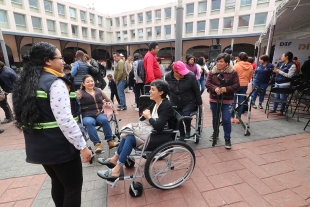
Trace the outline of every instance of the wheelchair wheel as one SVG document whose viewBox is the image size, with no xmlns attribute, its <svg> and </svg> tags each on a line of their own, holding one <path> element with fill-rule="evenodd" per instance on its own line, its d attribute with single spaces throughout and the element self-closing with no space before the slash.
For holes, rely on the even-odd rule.
<svg viewBox="0 0 310 207">
<path fill-rule="evenodd" d="M 203 119 L 204 111 L 204 107 L 200 108 L 199 109 L 199 113 L 198 128 L 198 132 L 200 136 L 201 136 L 201 135 L 203 128 Z"/>
<path fill-rule="evenodd" d="M 134 192 L 131 187 L 130 185 L 129 187 L 129 194 L 133 197 L 140 197 L 143 193 L 143 185 L 139 182 L 134 182 L 132 183 L 134 190 Z"/>
<path fill-rule="evenodd" d="M 194 141 L 197 145 L 199 143 L 200 139 L 200 133 L 198 131 L 199 135 L 196 134 L 194 135 L 195 141 Z"/>
<path fill-rule="evenodd" d="M 114 114 L 110 122 L 110 125 L 112 132 L 113 139 L 117 138 L 119 142 L 120 140 L 120 138 L 119 127 L 117 118 Z"/>
<path fill-rule="evenodd" d="M 128 157 L 125 163 L 125 166 L 128 168 L 133 168 L 135 164 L 135 158 L 131 156 L 129 157 Z"/>
<path fill-rule="evenodd" d="M 148 158 L 145 165 L 144 171 L 146 179 L 150 185 L 156 188 L 163 189 L 171 189 L 176 187 L 180 185 L 186 181 L 189 177 L 194 169 L 195 163 L 195 156 L 194 152 L 190 146 L 183 142 L 177 141 L 171 141 L 161 145 L 152 152 L 152 153 Z"/>
</svg>

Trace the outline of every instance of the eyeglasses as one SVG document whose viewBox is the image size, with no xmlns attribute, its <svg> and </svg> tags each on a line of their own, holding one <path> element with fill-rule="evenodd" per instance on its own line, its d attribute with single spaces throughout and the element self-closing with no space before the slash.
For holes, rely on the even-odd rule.
<svg viewBox="0 0 310 207">
<path fill-rule="evenodd" d="M 54 59 L 59 59 L 63 60 L 63 57 L 54 57 Z"/>
</svg>

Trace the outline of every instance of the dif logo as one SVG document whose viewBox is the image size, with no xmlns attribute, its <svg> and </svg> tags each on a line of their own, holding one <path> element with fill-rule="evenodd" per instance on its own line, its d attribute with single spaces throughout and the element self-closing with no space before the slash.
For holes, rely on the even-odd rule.
<svg viewBox="0 0 310 207">
<path fill-rule="evenodd" d="M 299 50 L 309 50 L 310 48 L 310 44 L 299 44 L 298 49 Z"/>
<path fill-rule="evenodd" d="M 280 42 L 280 46 L 283 47 L 287 47 L 291 46 L 292 42 Z"/>
</svg>

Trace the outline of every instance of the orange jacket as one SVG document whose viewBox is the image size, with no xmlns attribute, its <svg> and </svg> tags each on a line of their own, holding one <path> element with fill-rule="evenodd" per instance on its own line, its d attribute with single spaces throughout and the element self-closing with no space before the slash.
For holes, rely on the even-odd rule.
<svg viewBox="0 0 310 207">
<path fill-rule="evenodd" d="M 300 62 L 296 61 L 298 60 L 293 60 L 294 64 L 295 62 L 296 67 L 296 71 L 295 72 L 299 74 L 300 72 L 301 66 Z"/>
<path fill-rule="evenodd" d="M 251 63 L 243 61 L 239 61 L 233 66 L 234 70 L 238 73 L 240 84 L 240 86 L 248 86 L 249 81 L 252 79 L 253 73 L 253 68 L 251 64 Z"/>
</svg>

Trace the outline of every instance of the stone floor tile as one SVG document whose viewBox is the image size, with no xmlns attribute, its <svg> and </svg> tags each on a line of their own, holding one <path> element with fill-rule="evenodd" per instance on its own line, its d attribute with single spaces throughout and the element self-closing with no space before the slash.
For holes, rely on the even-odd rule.
<svg viewBox="0 0 310 207">
<path fill-rule="evenodd" d="M 202 192 L 214 189 L 214 187 L 209 180 L 205 175 L 200 168 L 196 167 L 193 172 L 191 176 L 191 179 L 194 183 L 200 192 Z"/>
<path fill-rule="evenodd" d="M 199 157 L 196 161 L 197 165 L 195 166 L 198 166 L 204 174 L 205 175 L 207 176 L 219 174 L 219 173 L 214 166 L 214 164 L 208 163 L 208 162 L 205 157 Z"/>
<path fill-rule="evenodd" d="M 31 207 L 32 205 L 33 199 L 29 199 L 25 200 L 17 201 L 14 206 L 15 207 Z"/>
<path fill-rule="evenodd" d="M 220 188 L 233 185 L 240 183 L 244 182 L 243 181 L 235 172 L 226 172 L 228 173 L 223 173 L 218 175 L 210 176 L 208 178 L 211 183 L 212 183 L 215 188 Z"/>
<path fill-rule="evenodd" d="M 308 185 L 303 184 L 303 185 L 300 186 L 293 189 L 294 192 L 301 197 L 306 200 L 307 199 L 309 199 L 308 201 L 310 202 L 310 186 Z"/>
<path fill-rule="evenodd" d="M 179 187 L 184 197 L 184 199 L 188 206 L 207 206 L 207 204 L 200 191 L 192 180 L 188 180 Z"/>
<path fill-rule="evenodd" d="M 250 171 L 257 177 L 259 178 L 263 178 L 270 177 L 270 175 L 259 166 L 258 166 L 251 161 L 251 160 L 247 158 L 245 158 L 237 160 Z"/>
<path fill-rule="evenodd" d="M 13 182 L 10 186 L 9 189 L 16 188 L 18 188 L 28 186 L 31 181 L 32 181 L 33 177 L 34 176 L 29 176 L 25 177 L 15 178 Z"/>
<path fill-rule="evenodd" d="M 269 144 L 265 146 L 262 146 L 258 147 L 267 153 L 271 153 L 279 151 L 282 151 L 286 149 L 278 144 Z"/>
<path fill-rule="evenodd" d="M 164 190 L 152 188 L 149 189 L 145 189 L 145 191 L 144 191 L 147 203 L 148 204 L 158 203 L 156 202 L 161 201 L 170 200 L 176 198 L 181 198 L 184 196 L 179 188 L 176 188 L 168 190 Z"/>
<path fill-rule="evenodd" d="M 26 187 L 10 189 L 4 192 L 0 198 L 0 203 L 22 200 L 26 199 L 35 198 L 41 186 L 28 186 Z"/>
<path fill-rule="evenodd" d="M 271 193 L 273 193 L 272 189 L 267 185 L 263 182 L 262 183 L 261 179 L 256 178 L 253 178 L 245 180 L 249 186 L 250 186 L 255 190 L 261 195 L 265 195 Z"/>
<path fill-rule="evenodd" d="M 243 154 L 238 151 L 232 150 L 229 151 L 223 152 L 222 153 L 218 153 L 217 155 L 222 161 L 226 161 L 238 159 L 246 157 Z"/>
<path fill-rule="evenodd" d="M 210 207 L 214 207 L 227 205 L 227 203 L 217 190 L 210 190 L 212 191 L 204 192 L 203 191 L 202 195 Z"/>
<path fill-rule="evenodd" d="M 268 177 L 270 178 L 266 178 L 262 179 L 262 183 L 263 182 L 268 186 L 270 186 L 268 187 L 274 191 L 272 192 L 276 192 L 281 191 L 285 189 L 285 187 L 279 184 L 274 178 L 275 177 Z"/>
<path fill-rule="evenodd" d="M 268 162 L 260 156 L 252 151 L 251 149 L 242 149 L 238 151 L 241 153 L 249 159 L 254 163 L 257 165 L 261 165 L 269 163 Z"/>
<path fill-rule="evenodd" d="M 250 179 L 252 178 L 256 178 L 256 177 L 252 172 L 247 169 L 240 169 L 242 170 L 237 170 L 235 171 L 239 177 L 243 179 L 244 180 Z"/>
<path fill-rule="evenodd" d="M 14 181 L 14 179 L 7 179 L 3 180 L 0 180 L 0 196 L 5 192 Z"/>
<path fill-rule="evenodd" d="M 269 174 L 273 176 L 276 175 L 282 174 L 287 172 L 294 171 L 294 169 L 288 165 L 283 161 L 279 161 L 281 162 L 277 162 L 264 165 L 260 166 L 261 168 Z"/>
<path fill-rule="evenodd" d="M 228 161 L 219 163 L 214 163 L 213 165 L 216 170 L 220 173 L 229 172 L 238 170 L 246 168 L 237 160 L 232 160 Z"/>
<path fill-rule="evenodd" d="M 107 206 L 110 207 L 124 207 L 128 206 L 126 204 L 125 194 L 120 194 L 122 195 L 117 195 L 108 197 L 108 199 Z"/>
<path fill-rule="evenodd" d="M 290 172 L 274 176 L 274 180 L 282 186 L 286 187 L 284 188 L 289 188 L 289 189 L 297 187 L 301 185 L 302 185 L 305 180 L 304 175 L 296 171 L 292 171 L 294 172 Z"/>
<path fill-rule="evenodd" d="M 305 200 L 292 191 L 287 189 L 287 190 L 282 191 L 270 194 L 264 196 L 264 199 L 268 201 L 273 207 L 292 206 L 305 206 L 310 204 Z"/>
<path fill-rule="evenodd" d="M 243 199 L 235 189 L 231 186 L 227 187 L 217 189 L 217 190 L 222 197 L 228 205 L 229 204 L 236 203 L 242 201 L 243 201 Z"/>
<path fill-rule="evenodd" d="M 251 207 L 249 204 L 243 201 L 241 202 L 240 202 L 228 205 L 228 207 Z"/>
<path fill-rule="evenodd" d="M 177 198 L 169 200 L 156 203 L 148 205 L 146 206 L 149 207 L 168 207 L 166 206 L 173 207 L 188 207 L 187 203 L 185 202 L 184 198 Z M 201 207 L 199 206 L 194 206 L 193 204 L 193 207 Z M 207 207 L 208 207 L 208 205 L 204 206 Z"/>
</svg>

